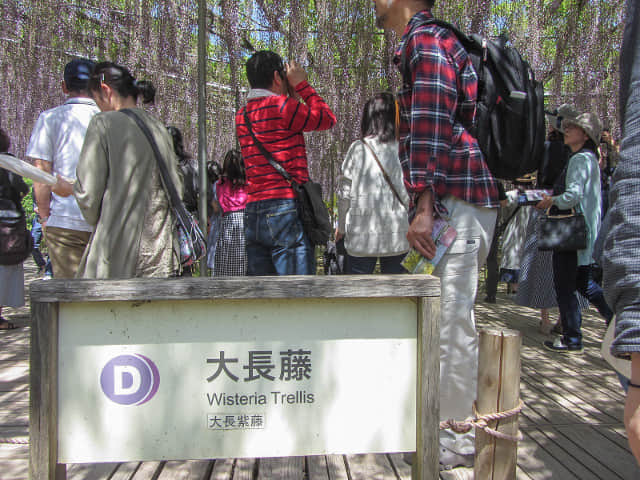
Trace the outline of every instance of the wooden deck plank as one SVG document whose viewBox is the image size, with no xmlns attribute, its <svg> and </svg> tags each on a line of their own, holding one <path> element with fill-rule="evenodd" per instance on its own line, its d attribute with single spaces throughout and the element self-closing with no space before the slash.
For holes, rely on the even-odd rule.
<svg viewBox="0 0 640 480">
<path fill-rule="evenodd" d="M 382 480 L 396 478 L 395 474 L 386 454 L 360 454 L 356 455 L 346 455 L 349 477 L 352 480 Z"/>
<path fill-rule="evenodd" d="M 67 465 L 67 480 L 108 480 L 118 468 L 120 464 L 118 463 L 96 463 L 92 464 L 73 464 Z"/>
<path fill-rule="evenodd" d="M 237 459 L 235 465 L 234 471 L 233 480 L 253 480 L 254 476 L 254 468 L 258 466 L 256 459 Z"/>
<path fill-rule="evenodd" d="M 612 396 L 588 384 L 583 377 L 571 377 L 564 375 L 556 375 L 549 377 L 537 376 L 527 377 L 527 380 L 531 383 L 546 388 L 551 392 L 566 396 L 567 400 L 576 405 L 580 405 L 583 408 L 587 406 L 593 407 L 597 410 L 589 410 L 594 414 L 598 415 L 598 411 L 609 419 L 600 420 L 604 422 L 609 421 L 619 422 L 623 417 L 624 411 L 624 398 L 612 398 Z M 623 391 L 619 385 L 618 390 Z"/>
<path fill-rule="evenodd" d="M 306 459 L 307 464 L 308 476 L 309 480 L 328 480 L 329 478 L 326 456 L 322 455 L 316 455 L 312 456 L 308 456 Z"/>
<path fill-rule="evenodd" d="M 215 460 L 214 464 L 213 469 L 210 476 L 210 480 L 231 480 L 235 462 L 234 459 L 218 459 L 220 460 Z"/>
<path fill-rule="evenodd" d="M 554 441 L 537 428 L 524 433 L 524 440 L 518 446 L 519 467 L 534 480 L 562 479 L 571 480 L 575 479 L 584 480 L 596 480 L 600 478 L 574 460 L 566 455 L 566 451 L 562 450 Z"/>
<path fill-rule="evenodd" d="M 577 426 L 569 426 L 557 427 L 557 430 L 577 444 L 579 444 L 586 453 L 606 467 L 620 478 L 625 479 L 640 478 L 640 471 L 634 459 L 623 449 L 619 448 L 599 432 L 599 427 L 593 427 L 589 425 L 579 425 Z M 614 478 L 612 475 L 604 478 Z"/>
<path fill-rule="evenodd" d="M 26 480 L 28 477 L 28 467 L 29 463 L 28 460 L 10 459 L 0 459 L 0 471 L 2 474 L 2 480 Z"/>
<path fill-rule="evenodd" d="M 561 383 L 561 381 L 553 382 L 545 380 L 543 381 L 527 380 L 528 385 L 532 390 L 537 391 L 539 395 L 543 395 L 559 406 L 562 410 L 570 412 L 574 415 L 582 418 L 584 423 L 603 423 L 607 424 L 620 422 L 618 419 L 603 412 L 598 409 L 591 403 L 577 396 L 571 390 L 560 387 L 557 383 Z"/>
<path fill-rule="evenodd" d="M 305 475 L 305 461 L 304 457 L 282 457 L 278 458 L 264 458 L 259 461 L 258 480 L 282 479 L 283 480 L 302 480 Z"/>
<path fill-rule="evenodd" d="M 401 480 L 410 480 L 412 473 L 412 466 L 405 461 L 405 453 L 388 453 L 387 456 L 397 476 Z"/>
<path fill-rule="evenodd" d="M 142 462 L 139 467 L 135 472 L 131 480 L 148 480 L 157 478 L 157 475 L 159 475 L 164 465 L 164 462 L 156 461 L 154 462 Z M 75 480 L 69 478 L 66 480 Z"/>
<path fill-rule="evenodd" d="M 127 462 L 119 464 L 118 468 L 109 480 L 131 480 L 142 463 L 138 462 Z"/>
<path fill-rule="evenodd" d="M 552 442 L 553 446 L 550 452 L 556 459 L 566 465 L 571 465 L 571 471 L 578 473 L 578 478 L 596 478 L 604 480 L 612 480 L 621 478 L 609 467 L 608 462 L 602 463 L 599 458 L 587 450 L 585 445 L 579 435 L 566 434 L 566 431 L 561 430 L 562 427 L 548 427 L 538 431 Z M 613 453 L 610 449 L 607 453 L 611 454 Z M 572 429 L 578 428 L 574 425 Z"/>
<path fill-rule="evenodd" d="M 167 461 L 164 466 L 156 480 L 208 480 L 213 466 L 213 462 L 209 460 L 190 460 L 186 461 Z"/>
<path fill-rule="evenodd" d="M 327 468 L 330 480 L 348 480 L 348 474 L 346 468 L 346 458 L 342 455 L 326 455 L 327 463 Z"/>
</svg>

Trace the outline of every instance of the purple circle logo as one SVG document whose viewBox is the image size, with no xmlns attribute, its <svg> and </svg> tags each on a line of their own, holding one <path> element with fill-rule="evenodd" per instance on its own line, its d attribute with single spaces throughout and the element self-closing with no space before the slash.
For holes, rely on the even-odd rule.
<svg viewBox="0 0 640 480">
<path fill-rule="evenodd" d="M 158 390 L 160 381 L 159 370 L 152 360 L 140 354 L 121 355 L 112 359 L 103 367 L 100 378 L 101 387 L 106 396 L 114 402 L 123 405 L 140 405 L 149 401 Z"/>
</svg>

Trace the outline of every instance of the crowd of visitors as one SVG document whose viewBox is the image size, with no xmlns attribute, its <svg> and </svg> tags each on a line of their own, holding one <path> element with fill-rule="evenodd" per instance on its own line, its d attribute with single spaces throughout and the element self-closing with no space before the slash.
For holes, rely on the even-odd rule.
<svg viewBox="0 0 640 480">
<path fill-rule="evenodd" d="M 378 26 L 397 34 L 400 42 L 394 58 L 398 66 L 408 57 L 407 78 L 397 95 L 379 92 L 364 104 L 360 137 L 353 142 L 343 161 L 339 182 L 336 241 L 343 241 L 346 252 L 345 272 L 358 274 L 385 273 L 406 273 L 402 262 L 410 247 L 429 259 L 437 253 L 432 231 L 435 221 L 445 219 L 458 234 L 434 270 L 441 281 L 441 383 L 440 418 L 464 419 L 472 415 L 472 400 L 467 393 L 476 389 L 477 337 L 473 311 L 480 269 L 489 256 L 487 302 L 495 303 L 500 249 L 502 280 L 508 282 L 518 304 L 541 310 L 541 331 L 548 335 L 553 328 L 548 309 L 559 307 L 558 338 L 543 343 L 551 352 L 582 353 L 581 309 L 592 303 L 608 323 L 618 313 L 618 329 L 614 352 L 633 357 L 627 423 L 634 433 L 633 450 L 640 458 L 640 350 L 638 346 L 637 285 L 626 272 L 638 269 L 633 253 L 639 240 L 637 210 L 630 194 L 637 179 L 637 113 L 638 51 L 629 51 L 638 30 L 627 26 L 624 53 L 630 61 L 621 90 L 623 101 L 629 100 L 620 155 L 614 140 L 595 115 L 564 104 L 549 115 L 549 132 L 538 174 L 517 180 L 508 192 L 493 176 L 472 130 L 479 81 L 470 58 L 454 33 L 445 26 L 430 22 L 433 0 L 374 0 Z M 55 278 L 114 279 L 192 275 L 193 267 L 182 267 L 180 246 L 167 183 L 173 183 L 189 212 L 197 213 L 199 192 L 198 172 L 177 128 L 168 127 L 138 105 L 154 102 L 155 89 L 152 82 L 137 80 L 125 66 L 76 58 L 64 67 L 62 90 L 69 97 L 64 104 L 42 113 L 35 124 L 26 153 L 36 167 L 57 177 L 55 186 L 35 182 L 34 262 Z M 258 51 L 245 63 L 250 92 L 235 118 L 239 149 L 228 150 L 219 167 L 214 161 L 208 170 L 210 190 L 205 192 L 210 209 L 207 263 L 214 276 L 271 275 L 315 275 L 317 255 L 298 214 L 295 185 L 310 181 L 304 133 L 330 129 L 338 122 L 330 107 L 308 81 L 306 71 L 294 61 L 287 63 L 274 51 Z M 540 251 L 539 222 L 552 210 L 581 212 L 586 222 L 586 248 L 569 251 Z M 458 434 L 445 430 L 440 434 L 440 458 L 443 469 L 473 465 L 474 433 Z M 22 263 L 0 266 L 0 330 L 15 327 L 1 317 L 1 306 L 17 307 L 24 303 L 24 277 Z M 22 213 L 21 199 L 30 190 L 19 176 L 0 168 L 0 209 Z M 603 236 L 605 292 L 595 280 L 598 253 L 593 251 L 603 215 L 609 211 Z M 535 205 L 519 205 L 522 191 L 533 188 L 553 190 Z M 0 131 L 0 153 L 9 151 L 9 135 Z M 39 249 L 43 234 L 50 260 L 50 267 Z M 629 16 L 639 14 L 629 1 Z"/>
</svg>

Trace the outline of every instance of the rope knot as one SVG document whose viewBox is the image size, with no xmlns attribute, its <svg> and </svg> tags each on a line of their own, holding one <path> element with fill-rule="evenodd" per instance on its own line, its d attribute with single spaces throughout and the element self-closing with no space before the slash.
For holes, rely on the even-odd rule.
<svg viewBox="0 0 640 480">
<path fill-rule="evenodd" d="M 502 420 L 516 415 L 520 413 L 524 406 L 523 402 L 520 398 L 518 406 L 507 411 L 488 414 L 479 414 L 477 410 L 475 401 L 473 404 L 474 417 L 471 417 L 461 422 L 451 419 L 440 422 L 440 430 L 449 429 L 456 433 L 461 434 L 467 433 L 473 428 L 479 428 L 489 435 L 501 439 L 517 442 L 523 439 L 521 432 L 518 432 L 516 436 L 505 434 L 489 427 L 489 422 Z"/>
</svg>

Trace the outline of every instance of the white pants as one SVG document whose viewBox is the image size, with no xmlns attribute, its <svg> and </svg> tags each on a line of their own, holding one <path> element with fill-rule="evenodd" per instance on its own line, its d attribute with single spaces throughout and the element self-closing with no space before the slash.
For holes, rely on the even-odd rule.
<svg viewBox="0 0 640 480">
<path fill-rule="evenodd" d="M 449 211 L 450 223 L 457 231 L 456 239 L 433 273 L 441 279 L 440 363 L 440 420 L 453 419 L 461 421 L 472 415 L 472 404 L 476 397 L 477 383 L 477 356 L 478 342 L 474 319 L 473 307 L 477 291 L 478 271 L 486 260 L 490 247 L 496 220 L 497 209 L 478 207 L 451 196 L 446 196 L 442 202 Z M 440 444 L 459 454 L 474 454 L 474 431 L 461 435 L 445 429 L 440 434 Z"/>
</svg>

